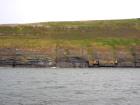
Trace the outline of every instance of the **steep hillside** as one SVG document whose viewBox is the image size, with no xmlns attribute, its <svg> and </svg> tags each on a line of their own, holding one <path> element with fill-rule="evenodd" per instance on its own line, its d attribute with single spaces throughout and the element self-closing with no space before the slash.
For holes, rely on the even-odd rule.
<svg viewBox="0 0 140 105">
<path fill-rule="evenodd" d="M 114 46 L 119 45 L 139 45 L 140 43 L 140 19 L 128 19 L 126 20 L 105 20 L 89 21 L 85 21 L 65 22 L 44 22 L 40 23 L 24 24 L 18 24 L 4 25 L 0 25 L 0 47 L 35 47 L 33 48 L 39 47 L 43 47 L 42 48 L 48 45 L 58 44 L 66 43 L 72 45 L 77 45 L 75 44 L 88 46 L 94 44 Z"/>
</svg>

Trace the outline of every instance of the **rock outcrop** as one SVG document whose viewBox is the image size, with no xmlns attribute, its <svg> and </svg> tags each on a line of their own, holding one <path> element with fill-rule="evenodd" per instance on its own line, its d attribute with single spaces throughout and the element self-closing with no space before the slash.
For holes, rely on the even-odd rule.
<svg viewBox="0 0 140 105">
<path fill-rule="evenodd" d="M 23 67 L 51 67 L 70 68 L 78 68 L 97 67 L 140 67 L 140 46 L 136 46 L 132 48 L 120 47 L 118 47 L 114 49 L 113 49 L 110 47 L 103 47 L 93 48 L 93 50 L 90 56 L 90 60 L 89 58 L 89 54 L 87 49 L 81 48 L 77 49 L 72 47 L 63 48 L 63 47 L 57 49 L 47 50 L 42 51 L 40 50 L 23 49 L 7 48 L 0 48 L 0 66 L 4 66 Z"/>
</svg>

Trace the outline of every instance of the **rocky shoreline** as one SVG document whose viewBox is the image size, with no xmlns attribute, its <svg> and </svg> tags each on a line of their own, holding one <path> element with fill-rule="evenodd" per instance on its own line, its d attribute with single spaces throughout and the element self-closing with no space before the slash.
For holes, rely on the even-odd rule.
<svg viewBox="0 0 140 105">
<path fill-rule="evenodd" d="M 65 48 L 54 49 L 54 55 L 48 55 L 50 54 L 46 52 L 42 52 L 35 50 L 30 50 L 10 48 L 0 48 L 0 66 L 3 67 L 9 66 L 12 67 L 48 67 L 69 68 L 83 68 L 102 67 L 140 67 L 140 47 L 138 46 L 132 48 L 131 51 L 124 48 L 119 48 L 114 52 L 111 50 L 107 48 L 98 49 L 98 48 L 94 49 L 92 56 L 88 54 L 87 54 L 86 50 L 79 51 L 83 53 L 78 53 L 72 49 L 63 49 Z"/>
</svg>

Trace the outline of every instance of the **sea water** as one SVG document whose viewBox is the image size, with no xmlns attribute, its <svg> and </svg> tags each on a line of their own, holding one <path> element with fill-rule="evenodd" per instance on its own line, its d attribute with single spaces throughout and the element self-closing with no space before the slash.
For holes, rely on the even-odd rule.
<svg viewBox="0 0 140 105">
<path fill-rule="evenodd" d="M 40 68 L 42 69 L 36 68 L 0 68 L 0 105 L 140 105 L 140 71 L 139 69 L 117 68 L 102 68 L 82 69 L 54 69 Z"/>
</svg>

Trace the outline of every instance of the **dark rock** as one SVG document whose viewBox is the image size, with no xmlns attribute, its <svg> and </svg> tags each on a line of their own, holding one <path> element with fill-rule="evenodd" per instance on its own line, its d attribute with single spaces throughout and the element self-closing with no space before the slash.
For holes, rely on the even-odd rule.
<svg viewBox="0 0 140 105">
<path fill-rule="evenodd" d="M 83 68 L 88 67 L 88 61 L 86 59 L 79 57 L 62 57 L 64 58 L 59 58 L 57 61 L 57 65 L 56 63 L 57 67 L 68 68 Z"/>
<path fill-rule="evenodd" d="M 135 66 L 134 62 L 129 62 L 125 61 L 127 62 L 119 62 L 117 66 L 120 67 L 135 67 Z"/>
</svg>

